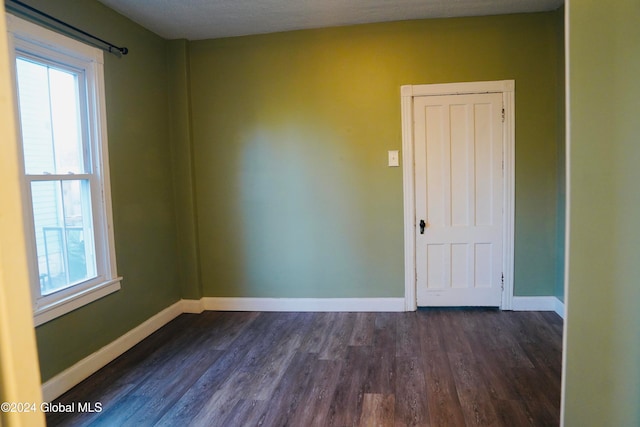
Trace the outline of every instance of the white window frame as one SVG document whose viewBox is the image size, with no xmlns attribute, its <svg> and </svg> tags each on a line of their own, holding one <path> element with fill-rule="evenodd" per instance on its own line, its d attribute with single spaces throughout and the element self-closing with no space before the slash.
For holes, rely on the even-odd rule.
<svg viewBox="0 0 640 427">
<path fill-rule="evenodd" d="M 20 152 L 24 207 L 33 308 L 35 326 L 40 325 L 119 290 L 122 277 L 117 276 L 110 187 L 103 63 L 103 51 L 7 13 L 8 36 L 12 63 L 12 74 L 14 86 L 14 99 L 18 109 L 16 120 L 20 146 L 22 140 L 17 92 L 16 59 L 19 53 L 35 56 L 83 70 L 86 82 L 87 126 L 85 138 L 90 151 L 91 173 L 75 175 L 73 179 L 87 179 L 91 180 L 91 199 L 96 259 L 96 277 L 47 295 L 42 295 L 38 266 L 31 194 L 31 182 L 38 180 L 26 175 L 22 146 Z M 52 175 L 51 180 L 65 179 L 58 175 Z"/>
</svg>

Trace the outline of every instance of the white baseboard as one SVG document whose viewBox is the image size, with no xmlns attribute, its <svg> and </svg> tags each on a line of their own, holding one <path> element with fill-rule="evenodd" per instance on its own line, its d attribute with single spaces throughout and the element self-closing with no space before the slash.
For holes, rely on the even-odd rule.
<svg viewBox="0 0 640 427">
<path fill-rule="evenodd" d="M 560 317 L 564 318 L 564 303 L 554 296 L 545 296 L 523 297 L 513 296 L 512 309 L 515 311 L 555 311 Z"/>
<path fill-rule="evenodd" d="M 226 311 L 249 311 L 332 312 L 405 312 L 405 298 L 262 298 L 206 297 L 199 300 L 181 300 L 160 312 L 114 341 L 55 376 L 42 385 L 43 399 L 47 402 L 52 401 L 106 365 L 182 313 L 200 313 L 205 310 Z M 513 311 L 554 311 L 564 318 L 564 305 L 558 298 L 549 296 L 535 297 L 517 297 L 513 296 Z"/>
<path fill-rule="evenodd" d="M 205 310 L 228 311 L 257 311 L 342 312 L 405 312 L 405 298 L 245 298 L 223 297 L 205 297 L 199 300 L 181 300 L 160 312 L 114 341 L 55 376 L 42 385 L 43 398 L 46 403 L 52 401 L 106 365 L 182 313 L 201 313 Z M 540 297 L 513 297 L 513 311 L 554 311 L 564 319 L 564 303 L 555 297 L 544 296 Z"/>
<path fill-rule="evenodd" d="M 185 313 L 200 314 L 205 310 L 204 306 L 203 299 L 196 300 L 190 299 L 181 299 L 182 308 L 182 312 Z"/>
<path fill-rule="evenodd" d="M 265 298 L 205 297 L 201 300 L 205 310 L 226 311 L 272 311 L 295 312 L 405 312 L 405 298 Z"/>
<path fill-rule="evenodd" d="M 183 313 L 183 302 L 179 301 L 150 318 L 114 341 L 45 382 L 42 386 L 43 399 L 46 403 L 52 401 L 109 363 L 179 315 Z"/>
<path fill-rule="evenodd" d="M 564 319 L 565 317 L 565 306 L 564 302 L 557 298 L 556 299 L 556 305 L 554 310 L 560 317 Z"/>
</svg>

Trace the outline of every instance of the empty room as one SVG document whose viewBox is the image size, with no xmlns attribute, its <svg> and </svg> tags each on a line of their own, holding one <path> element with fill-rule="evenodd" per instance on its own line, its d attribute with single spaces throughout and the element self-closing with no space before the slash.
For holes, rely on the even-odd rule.
<svg viewBox="0 0 640 427">
<path fill-rule="evenodd" d="M 638 278 L 640 123 L 636 118 L 640 68 L 640 7 L 632 0 L 603 4 L 591 0 L 389 1 L 5 0 L 0 25 L 0 394 L 2 426 L 76 425 L 317 426 L 640 426 L 640 326 Z"/>
</svg>

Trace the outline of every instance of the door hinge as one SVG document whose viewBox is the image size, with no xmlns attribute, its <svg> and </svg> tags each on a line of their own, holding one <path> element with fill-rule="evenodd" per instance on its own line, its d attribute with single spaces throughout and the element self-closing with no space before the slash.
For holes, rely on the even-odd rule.
<svg viewBox="0 0 640 427">
<path fill-rule="evenodd" d="M 501 289 L 504 290 L 504 273 L 502 273 L 501 276 Z"/>
<path fill-rule="evenodd" d="M 505 120 L 505 110 L 506 109 L 502 108 L 502 113 L 501 111 L 502 117 L 502 121 L 504 124 Z"/>
</svg>

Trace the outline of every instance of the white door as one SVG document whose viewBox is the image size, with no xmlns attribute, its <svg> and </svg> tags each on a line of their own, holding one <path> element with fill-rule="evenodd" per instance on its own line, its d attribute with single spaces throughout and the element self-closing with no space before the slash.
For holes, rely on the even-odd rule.
<svg viewBox="0 0 640 427">
<path fill-rule="evenodd" d="M 501 306 L 503 279 L 502 265 L 503 255 L 503 170 L 502 143 L 503 135 L 503 106 L 501 92 L 463 95 L 419 96 L 414 99 L 415 179 L 417 306 Z M 424 220 L 424 229 L 421 230 L 420 222 Z"/>
</svg>

